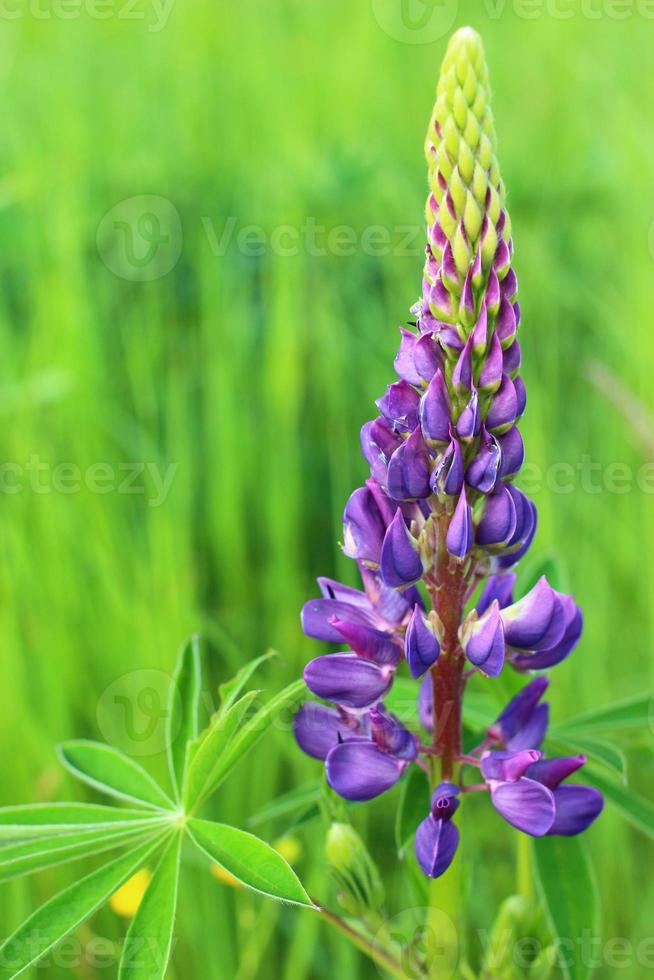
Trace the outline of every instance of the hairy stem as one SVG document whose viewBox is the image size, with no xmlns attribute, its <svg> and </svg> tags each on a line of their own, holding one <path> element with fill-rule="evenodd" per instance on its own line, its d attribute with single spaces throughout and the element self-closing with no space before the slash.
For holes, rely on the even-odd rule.
<svg viewBox="0 0 654 980">
<path fill-rule="evenodd" d="M 319 913 L 324 920 L 343 935 L 356 947 L 375 962 L 388 973 L 399 980 L 408 980 L 399 961 L 387 950 L 352 927 L 347 922 L 334 912 L 322 906 L 316 900 L 312 899 Z"/>
</svg>

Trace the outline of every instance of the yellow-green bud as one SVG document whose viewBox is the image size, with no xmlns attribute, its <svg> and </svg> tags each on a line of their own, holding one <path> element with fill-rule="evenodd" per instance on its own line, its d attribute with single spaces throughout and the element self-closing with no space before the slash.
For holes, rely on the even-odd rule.
<svg viewBox="0 0 654 980">
<path fill-rule="evenodd" d="M 339 888 L 339 900 L 344 909 L 352 916 L 359 918 L 378 911 L 384 900 L 384 890 L 377 867 L 360 837 L 351 825 L 334 821 L 329 828 L 326 843 L 326 856 L 332 872 Z"/>
</svg>

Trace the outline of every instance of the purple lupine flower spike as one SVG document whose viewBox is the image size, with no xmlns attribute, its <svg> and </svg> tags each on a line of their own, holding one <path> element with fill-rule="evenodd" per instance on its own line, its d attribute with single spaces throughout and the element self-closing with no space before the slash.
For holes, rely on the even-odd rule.
<svg viewBox="0 0 654 980">
<path fill-rule="evenodd" d="M 304 604 L 301 621 L 306 635 L 349 648 L 315 658 L 305 668 L 305 680 L 312 693 L 330 704 L 307 703 L 295 717 L 295 737 L 306 754 L 324 761 L 327 783 L 346 800 L 366 801 L 388 790 L 416 763 L 431 773 L 437 766 L 441 780 L 415 836 L 416 857 L 426 876 L 437 877 L 450 867 L 460 834 L 452 819 L 464 791 L 487 789 L 492 805 L 511 825 L 533 836 L 578 834 L 595 820 L 603 807 L 602 795 L 592 788 L 565 782 L 585 761 L 582 756 L 549 760 L 541 755 L 548 724 L 547 679 L 535 676 L 509 702 L 475 749 L 462 752 L 462 699 L 470 673 L 495 679 L 507 664 L 519 672 L 548 669 L 567 657 L 580 639 L 583 617 L 572 596 L 555 591 L 543 577 L 522 598 L 514 596 L 517 578 L 511 570 L 529 550 L 537 529 L 536 505 L 514 484 L 526 455 L 519 425 L 527 403 L 518 337 L 521 319 L 511 226 L 498 166 L 487 69 L 480 37 L 468 27 L 453 35 L 444 60 L 426 142 L 429 188 L 426 210 L 427 239 L 420 295 L 410 312 L 414 318 L 402 327 L 394 366 L 397 377 L 376 403 L 380 414 L 361 427 L 361 446 L 371 477 L 349 497 L 343 516 L 343 551 L 356 562 L 363 589 L 320 578 L 321 596 Z M 405 660 L 413 678 L 423 678 L 417 691 L 421 739 L 387 711 L 383 702 Z M 478 766 L 485 782 L 454 781 L 465 766 Z M 483 580 L 486 584 L 472 609 L 472 598 Z"/>
</svg>

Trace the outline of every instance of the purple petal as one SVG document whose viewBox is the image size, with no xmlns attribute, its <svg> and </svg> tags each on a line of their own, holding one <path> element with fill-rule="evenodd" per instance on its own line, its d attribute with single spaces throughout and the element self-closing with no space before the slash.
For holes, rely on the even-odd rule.
<svg viewBox="0 0 654 980">
<path fill-rule="evenodd" d="M 440 652 L 440 644 L 420 607 L 416 605 L 408 625 L 405 638 L 405 656 L 412 674 L 414 678 L 420 678 L 436 661 Z"/>
<path fill-rule="evenodd" d="M 509 645 L 526 650 L 534 650 L 546 635 L 553 618 L 557 612 L 556 594 L 547 581 L 546 577 L 542 576 L 531 590 L 520 600 L 502 611 L 506 640 Z"/>
<path fill-rule="evenodd" d="M 442 357 L 439 346 L 432 336 L 427 334 L 422 336 L 417 342 L 414 349 L 414 360 L 416 371 L 420 378 L 427 382 L 431 381 L 437 370 L 439 370 L 443 367 Z"/>
<path fill-rule="evenodd" d="M 540 783 L 524 777 L 515 782 L 499 784 L 491 793 L 491 802 L 498 811 L 512 826 L 534 837 L 539 837 L 548 833 L 554 823 L 555 813 L 555 805 L 553 793 Z"/>
<path fill-rule="evenodd" d="M 329 785 L 340 795 L 346 799 L 354 801 L 367 801 L 390 789 L 399 779 L 407 765 L 406 761 L 401 760 L 383 751 L 371 741 L 363 740 L 348 740 L 330 750 L 326 760 L 326 774 Z"/>
<path fill-rule="evenodd" d="M 294 722 L 294 733 L 299 746 L 307 755 L 324 760 L 331 749 L 340 743 L 359 734 L 359 727 L 356 719 L 352 717 L 350 725 L 346 716 L 335 709 L 313 702 L 306 702 L 295 715 Z"/>
<path fill-rule="evenodd" d="M 319 598 L 310 600 L 304 605 L 301 615 L 302 629 L 307 636 L 324 641 L 337 643 L 341 641 L 341 634 L 337 631 L 332 622 L 334 617 L 367 626 L 375 626 L 373 615 L 361 607 L 337 600 Z"/>
<path fill-rule="evenodd" d="M 521 363 L 521 350 L 519 342 L 516 340 L 511 346 L 504 351 L 504 360 L 503 362 L 506 373 L 513 377 L 515 373 L 519 370 Z"/>
<path fill-rule="evenodd" d="M 357 708 L 368 707 L 383 697 L 392 685 L 393 671 L 388 667 L 381 667 L 372 662 L 358 657 L 354 654 L 338 653 L 324 655 L 309 662 L 304 671 L 304 679 L 310 690 L 317 696 L 346 707 Z"/>
<path fill-rule="evenodd" d="M 413 385 L 420 385 L 422 379 L 416 368 L 414 361 L 414 356 L 416 344 L 418 339 L 415 334 L 403 327 L 400 327 L 401 337 L 401 341 L 399 349 L 394 362 L 394 367 L 396 372 L 401 379 Z"/>
<path fill-rule="evenodd" d="M 490 493 L 494 488 L 497 478 L 501 460 L 501 456 L 499 446 L 495 438 L 489 435 L 482 426 L 482 437 L 480 447 L 476 455 L 468 467 L 465 477 L 467 484 L 485 494 Z"/>
<path fill-rule="evenodd" d="M 496 598 L 501 609 L 513 603 L 513 589 L 515 585 L 517 577 L 514 573 L 508 573 L 504 574 L 496 575 L 490 577 L 476 605 L 477 612 L 481 616 Z"/>
<path fill-rule="evenodd" d="M 586 761 L 586 757 L 582 754 L 576 756 L 542 759 L 530 766 L 527 772 L 528 777 L 542 783 L 552 790 L 556 789 L 562 781 L 582 767 Z"/>
<path fill-rule="evenodd" d="M 486 300 L 489 314 L 493 316 L 498 312 L 501 297 L 499 281 L 495 270 L 491 269 L 489 276 L 488 284 L 486 292 Z"/>
<path fill-rule="evenodd" d="M 476 541 L 478 545 L 488 548 L 499 548 L 508 544 L 515 532 L 517 521 L 517 516 L 513 496 L 507 486 L 500 484 L 486 500 L 480 521 L 476 529 Z"/>
<path fill-rule="evenodd" d="M 341 636 L 358 656 L 376 663 L 381 666 L 389 665 L 395 667 L 402 658 L 402 647 L 392 636 L 385 632 L 335 617 L 332 621 L 334 626 Z"/>
<path fill-rule="evenodd" d="M 388 712 L 382 704 L 373 707 L 370 711 L 371 738 L 380 749 L 401 759 L 412 761 L 416 759 L 418 753 L 415 739 L 411 732 L 402 725 L 397 718 Z"/>
<path fill-rule="evenodd" d="M 529 683 L 510 701 L 493 726 L 491 732 L 496 731 L 508 750 L 513 751 L 539 748 L 547 729 L 549 710 L 548 705 L 539 703 L 549 684 L 548 678 L 538 677 Z"/>
<path fill-rule="evenodd" d="M 505 657 L 505 643 L 499 604 L 495 600 L 486 612 L 479 618 L 474 610 L 468 617 L 463 625 L 462 632 L 462 644 L 465 654 L 472 664 L 480 669 L 488 676 L 498 676 L 502 669 Z"/>
<path fill-rule="evenodd" d="M 555 820 L 548 833 L 554 835 L 573 836 L 582 832 L 590 826 L 603 810 L 604 804 L 604 799 L 601 793 L 594 788 L 576 785 L 560 786 L 554 791 L 555 811 Z"/>
<path fill-rule="evenodd" d="M 507 374 L 503 374 L 500 386 L 493 398 L 486 419 L 486 426 L 488 430 L 497 433 L 504 432 L 513 425 L 518 415 L 518 397 L 514 383 Z"/>
<path fill-rule="evenodd" d="M 344 540 L 343 551 L 348 557 L 378 563 L 386 527 L 375 500 L 369 488 L 365 486 L 359 488 L 352 493 L 345 507 L 343 517 L 343 526 Z"/>
<path fill-rule="evenodd" d="M 517 324 L 516 314 L 513 306 L 504 296 L 501 301 L 496 324 L 496 331 L 503 348 L 506 349 L 511 346 L 516 336 Z"/>
<path fill-rule="evenodd" d="M 481 758 L 480 769 L 484 779 L 490 783 L 491 787 L 496 783 L 514 782 L 522 778 L 533 765 L 542 758 L 542 753 L 535 750 L 524 750 L 515 752 L 507 751 L 486 751 Z"/>
<path fill-rule="evenodd" d="M 505 433 L 497 437 L 502 455 L 502 459 L 500 467 L 499 476 L 504 479 L 514 475 L 519 471 L 524 461 L 525 454 L 523 440 L 517 427 L 514 426 Z"/>
<path fill-rule="evenodd" d="M 386 419 L 378 418 L 364 424 L 360 434 L 361 450 L 370 467 L 372 476 L 381 484 L 385 481 L 387 465 L 391 455 L 400 444 L 400 438 L 394 433 L 390 424 Z"/>
<path fill-rule="evenodd" d="M 417 860 L 425 875 L 431 878 L 436 878 L 443 874 L 450 866 L 455 855 L 459 841 L 459 831 L 455 824 L 448 820 L 435 819 L 430 815 L 418 826 L 415 837 L 415 849 Z"/>
<path fill-rule="evenodd" d="M 526 407 L 527 399 L 527 395 L 525 385 L 523 379 L 519 376 L 514 378 L 513 382 L 516 393 L 517 401 L 517 411 L 516 415 L 518 418 L 523 415 Z"/>
<path fill-rule="evenodd" d="M 450 295 L 439 274 L 431 289 L 429 295 L 429 302 L 430 310 L 437 319 L 449 322 L 453 322 L 454 318 L 451 299 Z"/>
<path fill-rule="evenodd" d="M 393 426 L 398 432 L 412 432 L 418 423 L 418 410 L 420 399 L 418 392 L 406 381 L 399 381 L 388 386 L 383 397 L 376 402 L 381 413 Z"/>
<path fill-rule="evenodd" d="M 421 724 L 425 730 L 432 732 L 434 728 L 433 680 L 431 674 L 427 674 L 424 678 L 420 687 L 418 699 L 418 711 Z"/>
<path fill-rule="evenodd" d="M 480 372 L 478 382 L 478 389 L 486 393 L 495 391 L 499 388 L 502 376 L 504 361 L 504 357 L 499 339 L 496 334 L 493 334 L 490 345 L 489 351 L 486 357 Z"/>
<path fill-rule="evenodd" d="M 459 806 L 460 787 L 448 781 L 443 781 L 434 789 L 430 803 L 430 810 L 434 819 L 447 820 L 451 819 Z"/>
<path fill-rule="evenodd" d="M 435 373 L 420 401 L 420 422 L 425 439 L 435 442 L 446 443 L 450 441 L 450 403 L 446 384 L 441 370 L 439 368 Z"/>
<path fill-rule="evenodd" d="M 486 302 L 482 301 L 479 315 L 471 336 L 473 349 L 476 354 L 482 354 L 486 351 L 488 330 L 488 320 Z"/>
<path fill-rule="evenodd" d="M 385 584 L 393 588 L 400 588 L 415 583 L 423 576 L 423 567 L 421 558 L 418 552 L 417 543 L 406 526 L 402 511 L 398 508 L 394 517 L 386 532 L 382 547 L 380 563 L 381 575 Z"/>
<path fill-rule="evenodd" d="M 463 488 L 460 495 L 446 535 L 446 546 L 449 553 L 455 557 L 461 560 L 467 556 L 473 544 L 473 530 L 471 509 L 467 501 L 465 488 Z"/>
<path fill-rule="evenodd" d="M 452 386 L 460 393 L 470 391 L 472 387 L 472 335 L 467 341 L 457 361 L 452 374 Z"/>
<path fill-rule="evenodd" d="M 334 600 L 358 607 L 372 614 L 372 607 L 370 601 L 364 592 L 341 583 L 327 577 L 319 577 L 317 581 L 321 591 L 323 598 Z"/>
<path fill-rule="evenodd" d="M 460 438 L 465 441 L 469 441 L 479 433 L 481 426 L 481 417 L 479 409 L 479 402 L 477 390 L 473 390 L 471 397 L 467 404 L 462 411 L 456 424 L 456 431 Z"/>
<path fill-rule="evenodd" d="M 387 484 L 388 492 L 394 500 L 408 500 L 424 498 L 430 496 L 430 465 L 431 455 L 428 447 L 423 437 L 421 429 L 418 425 L 411 434 L 394 453 L 389 462 L 387 476 Z"/>
<path fill-rule="evenodd" d="M 567 622 L 564 634 L 560 642 L 550 649 L 529 655 L 512 655 L 511 662 L 518 669 L 530 669 L 537 670 L 546 669 L 555 665 L 567 657 L 577 644 L 583 631 L 583 617 L 581 611 L 570 597 L 562 597 L 572 603 L 572 610 L 566 602 L 566 614 L 570 616 Z"/>
<path fill-rule="evenodd" d="M 458 496 L 463 486 L 464 474 L 462 453 L 460 445 L 456 439 L 452 439 L 445 451 L 440 457 L 432 473 L 430 483 L 434 493 L 447 496 Z"/>
</svg>

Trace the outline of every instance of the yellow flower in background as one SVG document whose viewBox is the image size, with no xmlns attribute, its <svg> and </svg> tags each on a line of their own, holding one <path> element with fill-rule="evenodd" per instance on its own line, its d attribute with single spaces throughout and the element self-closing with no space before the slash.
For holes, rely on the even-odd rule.
<svg viewBox="0 0 654 980">
<path fill-rule="evenodd" d="M 110 900 L 110 906 L 117 915 L 128 918 L 133 918 L 137 911 L 152 877 L 150 872 L 146 869 L 141 869 L 113 894 Z"/>
<path fill-rule="evenodd" d="M 217 863 L 213 863 L 210 868 L 212 874 L 221 882 L 235 888 L 243 887 L 240 881 L 233 875 Z"/>
<path fill-rule="evenodd" d="M 285 835 L 277 839 L 273 844 L 274 849 L 291 865 L 297 864 L 302 854 L 302 846 L 300 841 L 294 837 Z"/>
</svg>

